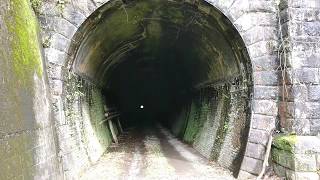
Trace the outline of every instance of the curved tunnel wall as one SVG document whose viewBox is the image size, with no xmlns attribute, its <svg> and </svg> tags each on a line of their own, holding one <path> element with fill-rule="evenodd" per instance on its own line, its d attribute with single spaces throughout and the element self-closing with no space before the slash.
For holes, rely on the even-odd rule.
<svg viewBox="0 0 320 180">
<path fill-rule="evenodd" d="M 245 148 L 250 122 L 250 117 L 251 69 L 251 65 L 242 39 L 229 20 L 216 9 L 204 1 L 194 4 L 169 1 L 131 1 L 125 4 L 121 1 L 111 1 L 99 9 L 88 18 L 79 31 L 78 40 L 75 35 L 75 41 L 80 43 L 74 45 L 72 52 L 72 69 L 79 75 L 101 87 L 106 96 L 108 103 L 117 108 L 122 115 L 121 119 L 124 124 L 141 125 L 143 120 L 147 121 L 158 120 L 168 126 L 174 133 L 193 146 L 206 157 L 217 161 L 222 165 L 234 171 L 236 176 L 240 167 Z M 142 104 L 146 107 L 143 112 L 138 108 Z"/>
</svg>

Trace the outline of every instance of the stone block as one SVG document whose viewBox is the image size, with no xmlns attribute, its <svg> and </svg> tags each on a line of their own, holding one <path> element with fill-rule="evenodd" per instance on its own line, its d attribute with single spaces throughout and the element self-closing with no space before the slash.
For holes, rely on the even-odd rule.
<svg viewBox="0 0 320 180">
<path fill-rule="evenodd" d="M 291 170 L 287 170 L 286 173 L 286 177 L 290 180 L 319 180 L 320 177 L 319 177 L 318 173 L 314 172 L 296 172 Z"/>
<path fill-rule="evenodd" d="M 248 142 L 247 144 L 246 151 L 246 156 L 257 159 L 264 160 L 265 152 L 265 146 L 261 145 L 262 144 L 257 144 Z"/>
<path fill-rule="evenodd" d="M 254 99 L 261 100 L 277 100 L 279 95 L 279 87 L 275 86 L 265 86 L 257 85 L 255 86 L 254 87 Z"/>
<path fill-rule="evenodd" d="M 299 69 L 288 69 L 288 77 L 289 83 L 296 84 L 306 83 L 308 84 L 310 83 L 315 84 L 319 84 L 320 81 L 319 70 L 318 68 L 301 68 Z"/>
<path fill-rule="evenodd" d="M 300 57 L 302 60 L 304 68 L 305 67 L 307 67 L 320 68 L 320 60 L 319 62 L 320 56 L 320 52 L 311 52 L 305 51 L 305 53 L 306 53 L 304 57 Z"/>
<path fill-rule="evenodd" d="M 320 2 L 317 0 L 302 0 L 304 1 L 298 0 L 285 0 L 285 1 L 288 5 L 289 7 L 300 8 L 320 8 Z"/>
<path fill-rule="evenodd" d="M 307 153 L 305 154 L 312 153 L 320 153 L 320 138 L 316 136 L 297 136 L 297 143 L 295 145 L 295 152 L 298 153 Z"/>
<path fill-rule="evenodd" d="M 231 18 L 235 20 L 237 19 L 244 14 L 248 12 L 249 8 L 249 0 L 235 0 L 229 9 L 229 11 Z"/>
<path fill-rule="evenodd" d="M 272 150 L 271 154 L 273 162 L 274 162 L 282 166 L 283 167 L 287 168 L 294 169 L 294 154 L 288 151 L 276 148 L 275 146 Z"/>
<path fill-rule="evenodd" d="M 70 5 L 68 5 L 63 9 L 62 16 L 71 23 L 77 27 L 81 27 L 80 26 L 84 21 L 86 18 L 87 17 L 83 14 L 82 14 L 80 9 L 76 8 L 73 6 L 69 4 Z"/>
<path fill-rule="evenodd" d="M 248 50 L 251 58 L 254 58 L 263 56 L 268 55 L 272 55 L 276 54 L 278 45 L 278 42 L 275 40 L 263 40 L 265 41 L 260 41 L 248 46 Z"/>
<path fill-rule="evenodd" d="M 45 55 L 47 62 L 54 64 L 56 64 L 60 66 L 63 66 L 65 63 L 67 55 L 65 52 L 58 50 L 54 48 L 45 48 L 44 51 L 45 51 Z"/>
<path fill-rule="evenodd" d="M 252 143 L 260 144 L 266 146 L 269 138 L 269 133 L 263 130 L 253 129 L 251 129 L 249 133 L 248 141 Z"/>
<path fill-rule="evenodd" d="M 273 1 L 265 0 L 255 1 L 257 0 L 250 0 L 249 6 L 249 10 L 255 12 L 276 12 L 276 5 Z"/>
<path fill-rule="evenodd" d="M 320 118 L 320 102 L 308 102 L 306 103 L 307 113 L 307 117 L 310 118 Z"/>
<path fill-rule="evenodd" d="M 50 80 L 49 83 L 50 90 L 53 95 L 61 95 L 63 90 L 63 82 L 60 80 Z"/>
<path fill-rule="evenodd" d="M 278 61 L 279 61 L 277 56 L 273 55 L 265 55 L 267 56 L 263 56 L 250 59 L 252 60 L 252 66 L 254 71 L 272 71 L 276 70 L 279 66 Z"/>
<path fill-rule="evenodd" d="M 38 14 L 48 17 L 52 17 L 57 16 L 61 13 L 60 12 L 56 4 L 56 1 L 47 1 L 41 5 L 40 8 L 40 13 Z"/>
<path fill-rule="evenodd" d="M 238 177 L 239 180 L 246 180 L 253 179 L 251 180 L 256 179 L 257 175 L 252 174 L 243 170 L 240 170 Z"/>
<path fill-rule="evenodd" d="M 55 21 L 54 31 L 58 33 L 63 35 L 64 36 L 69 39 L 71 39 L 77 30 L 77 27 L 70 23 L 70 22 L 63 18 L 57 18 Z"/>
<path fill-rule="evenodd" d="M 320 22 L 304 22 L 302 25 L 303 30 L 304 34 L 302 35 L 309 36 L 320 36 Z"/>
<path fill-rule="evenodd" d="M 310 119 L 302 118 L 294 118 L 296 119 L 292 119 L 292 132 L 296 133 L 298 135 L 310 135 L 311 126 Z"/>
<path fill-rule="evenodd" d="M 62 35 L 57 33 L 54 33 L 51 38 L 50 40 L 51 44 L 50 42 L 50 47 L 51 47 L 62 52 L 68 53 L 68 49 L 70 44 L 70 39 L 68 39 Z"/>
<path fill-rule="evenodd" d="M 60 96 L 54 96 L 54 94 L 51 98 L 52 104 L 52 111 L 55 122 L 55 124 L 60 126 L 61 125 L 65 125 L 67 123 L 65 117 L 64 111 L 63 108 L 63 104 L 62 100 Z"/>
<path fill-rule="evenodd" d="M 252 108 L 254 113 L 259 114 L 272 116 L 276 115 L 278 111 L 277 104 L 275 101 L 269 100 L 253 100 Z"/>
<path fill-rule="evenodd" d="M 240 32 L 243 32 L 253 27 L 255 25 L 252 22 L 252 18 L 250 13 L 246 13 L 244 14 L 234 21 L 234 23 L 237 28 Z"/>
<path fill-rule="evenodd" d="M 308 100 L 311 101 L 320 101 L 320 85 L 312 85 L 308 86 Z"/>
<path fill-rule="evenodd" d="M 315 154 L 295 154 L 294 158 L 294 165 L 293 170 L 297 171 L 310 172 L 310 171 L 315 172 L 317 171 L 316 156 Z"/>
<path fill-rule="evenodd" d="M 232 4 L 234 1 L 235 0 L 208 0 L 206 1 L 220 9 L 224 12 L 227 12 L 229 8 Z"/>
<path fill-rule="evenodd" d="M 305 119 L 307 118 L 309 113 L 308 111 L 308 107 L 306 102 L 302 100 L 297 99 L 296 101 L 295 99 L 294 106 L 294 116 L 292 117 L 300 119 Z"/>
<path fill-rule="evenodd" d="M 279 72 L 277 71 L 256 71 L 258 72 L 253 72 L 253 76 L 254 84 L 257 85 L 273 86 L 278 85 L 278 80 Z"/>
<path fill-rule="evenodd" d="M 275 126 L 276 117 L 263 115 L 255 114 L 253 114 L 252 117 L 251 124 L 252 128 L 257 129 L 259 129 L 264 130 L 268 132 L 272 129 L 276 127 Z"/>
<path fill-rule="evenodd" d="M 47 67 L 48 77 L 51 79 L 60 79 L 61 81 L 62 77 L 62 66 L 57 64 L 49 63 L 48 62 Z"/>
<path fill-rule="evenodd" d="M 295 101 L 304 101 L 308 99 L 307 95 L 308 91 L 308 90 L 307 86 L 303 84 L 297 84 L 299 85 L 294 84 L 296 85 L 290 86 L 289 91 L 289 92 L 294 100 Z"/>
<path fill-rule="evenodd" d="M 276 174 L 281 177 L 285 177 L 286 175 L 286 168 L 278 164 L 274 163 L 273 164 L 273 169 Z"/>
<path fill-rule="evenodd" d="M 242 162 L 241 169 L 255 175 L 259 174 L 262 168 L 263 161 L 261 160 L 256 159 L 248 157 L 244 157 L 244 158 Z"/>
</svg>

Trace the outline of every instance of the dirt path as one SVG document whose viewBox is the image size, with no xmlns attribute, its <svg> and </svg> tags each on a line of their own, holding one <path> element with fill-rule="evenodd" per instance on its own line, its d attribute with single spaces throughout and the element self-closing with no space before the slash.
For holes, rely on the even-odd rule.
<svg viewBox="0 0 320 180">
<path fill-rule="evenodd" d="M 110 147 L 107 153 L 95 164 L 91 167 L 82 175 L 81 180 L 109 180 L 123 179 L 127 180 L 154 179 L 204 179 L 217 179 L 221 180 L 226 179 L 234 179 L 230 172 L 212 163 L 210 163 L 193 149 L 172 136 L 168 131 L 160 127 L 158 128 L 152 128 L 131 130 L 128 134 L 121 137 L 119 145 Z"/>
</svg>

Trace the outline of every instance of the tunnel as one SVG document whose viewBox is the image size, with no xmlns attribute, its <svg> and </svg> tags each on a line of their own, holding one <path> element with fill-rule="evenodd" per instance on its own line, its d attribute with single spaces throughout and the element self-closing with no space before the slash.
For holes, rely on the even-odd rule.
<svg viewBox="0 0 320 180">
<path fill-rule="evenodd" d="M 124 129 L 137 128 L 141 129 L 160 124 L 182 141 L 190 145 L 207 159 L 217 162 L 222 166 L 231 170 L 237 177 L 245 150 L 250 123 L 250 103 L 252 90 L 251 65 L 247 51 L 238 31 L 229 20 L 217 9 L 206 1 L 185 1 L 111 0 L 91 14 L 81 26 L 75 36 L 70 51 L 69 70 L 74 72 L 86 82 L 94 84 L 102 93 L 110 113 L 117 113 Z"/>
</svg>

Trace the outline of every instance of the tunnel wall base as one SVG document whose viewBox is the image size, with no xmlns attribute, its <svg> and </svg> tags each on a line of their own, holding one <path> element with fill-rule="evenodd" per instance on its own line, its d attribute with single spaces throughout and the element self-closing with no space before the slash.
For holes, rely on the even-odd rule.
<svg viewBox="0 0 320 180">
<path fill-rule="evenodd" d="M 185 107 L 173 122 L 171 128 L 172 133 L 179 136 L 186 142 L 193 145 L 194 148 L 204 156 L 209 159 L 217 162 L 222 166 L 227 168 L 233 170 L 236 176 L 239 171 L 246 144 L 247 135 L 249 128 L 248 101 L 248 93 L 246 89 L 240 89 L 241 86 L 231 85 L 224 85 L 213 88 L 206 88 L 199 90 L 199 96 L 193 99 L 189 107 Z"/>
</svg>

